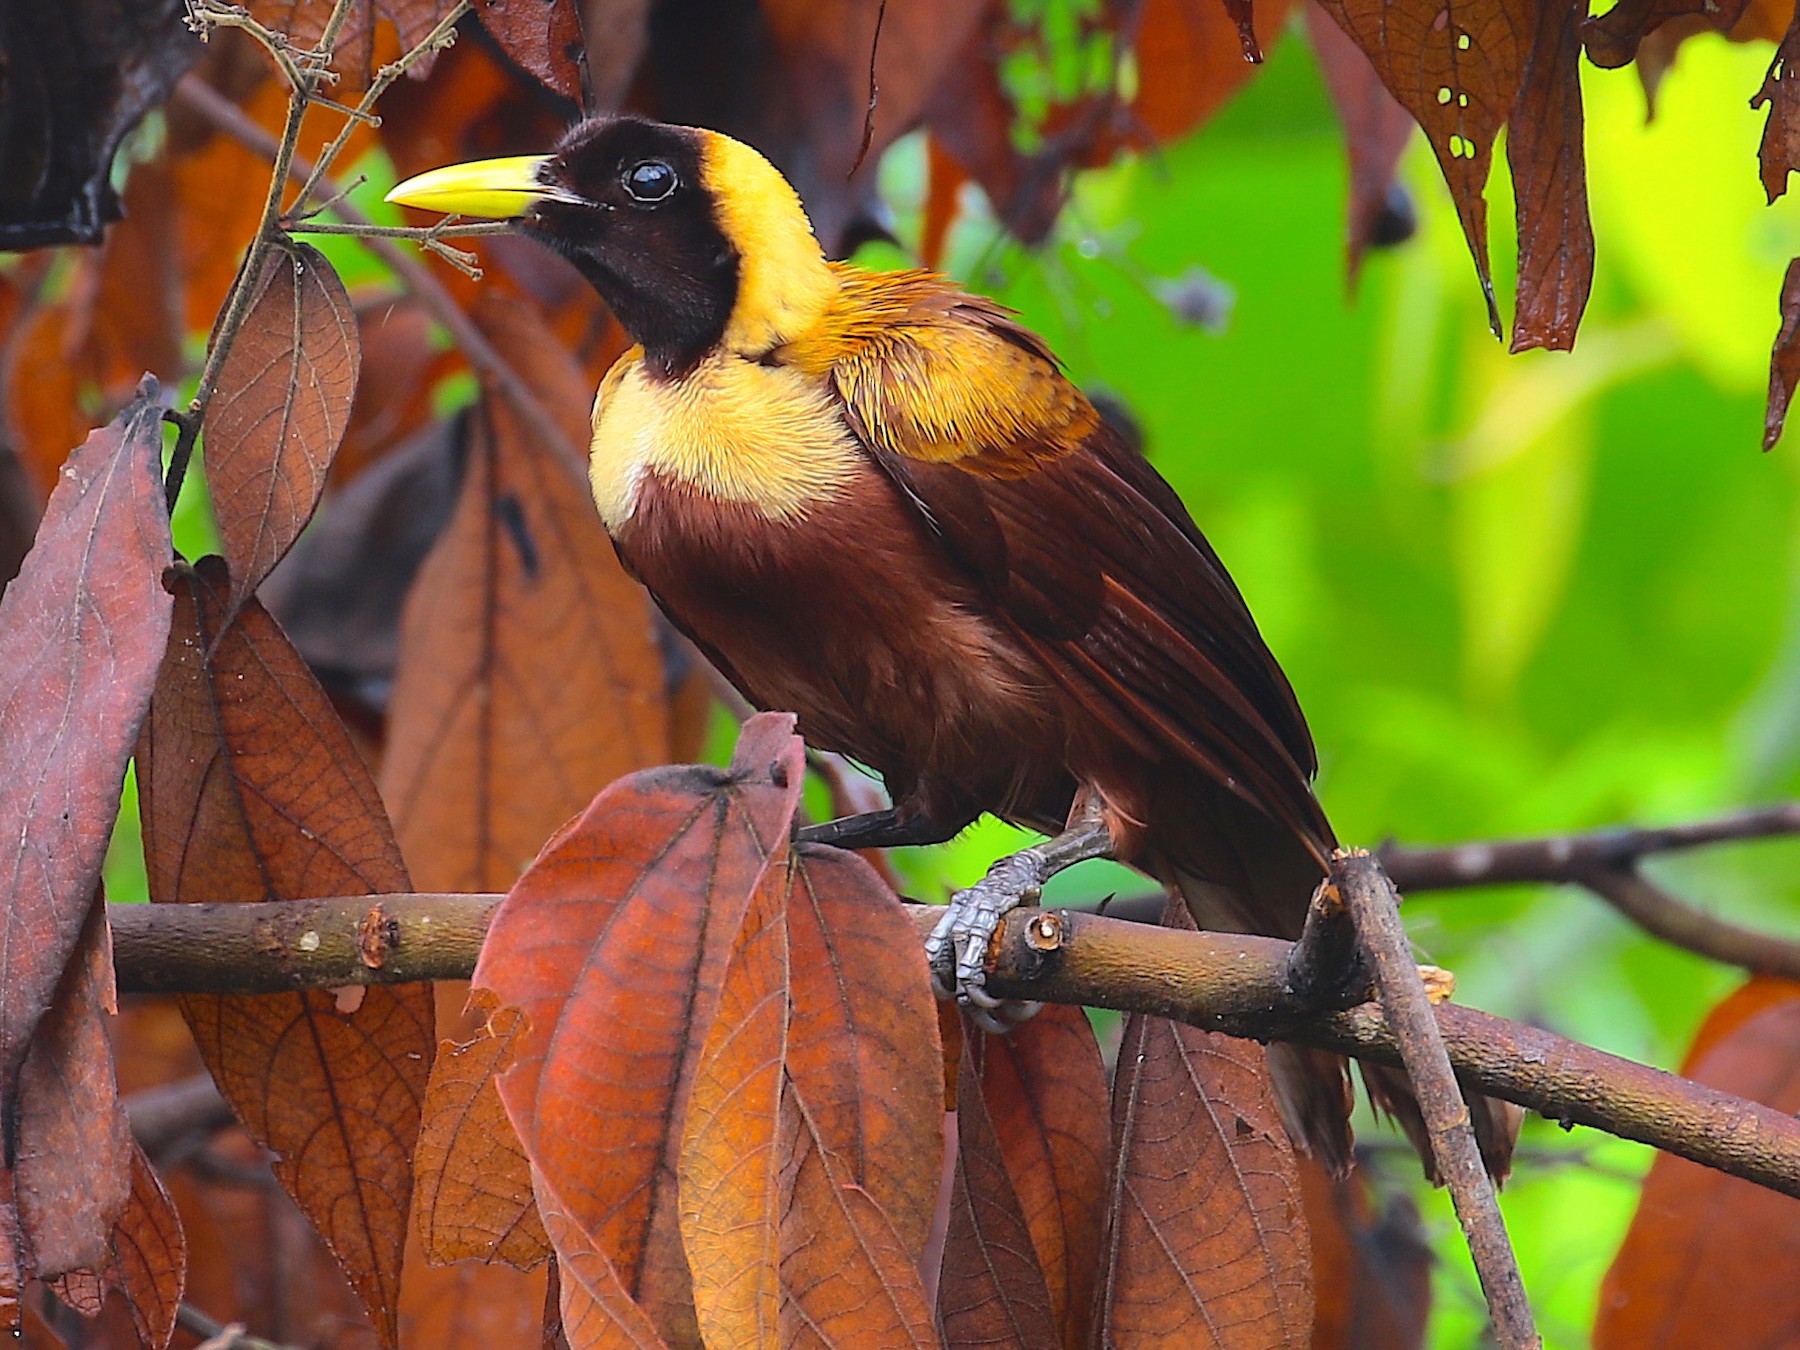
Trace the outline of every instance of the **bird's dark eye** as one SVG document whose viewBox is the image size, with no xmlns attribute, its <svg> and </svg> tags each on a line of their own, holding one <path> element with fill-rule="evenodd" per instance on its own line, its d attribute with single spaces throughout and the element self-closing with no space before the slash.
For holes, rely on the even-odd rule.
<svg viewBox="0 0 1800 1350">
<path fill-rule="evenodd" d="M 637 163 L 626 170 L 623 176 L 624 187 L 631 197 L 640 202 L 651 203 L 662 201 L 673 193 L 679 181 L 675 170 L 665 161 L 652 159 Z"/>
</svg>

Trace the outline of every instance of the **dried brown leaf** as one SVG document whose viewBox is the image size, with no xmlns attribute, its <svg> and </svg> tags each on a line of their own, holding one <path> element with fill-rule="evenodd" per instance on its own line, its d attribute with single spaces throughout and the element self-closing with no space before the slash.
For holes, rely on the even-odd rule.
<svg viewBox="0 0 1800 1350">
<path fill-rule="evenodd" d="M 1606 12 L 1583 20 L 1581 35 L 1589 59 L 1597 66 L 1611 69 L 1633 61 L 1644 38 L 1669 22 L 1699 17 L 1720 31 L 1731 30 L 1745 10 L 1747 0 L 1620 0 Z"/>
<path fill-rule="evenodd" d="M 250 309 L 224 363 L 203 426 L 208 483 L 234 585 L 233 605 L 250 595 L 286 553 L 314 514 L 350 416 L 360 362 L 360 340 L 349 298 L 326 258 L 307 244 L 271 248 L 255 282 Z"/>
<path fill-rule="evenodd" d="M 1768 105 L 1768 117 L 1759 150 L 1760 173 L 1767 197 L 1771 204 L 1786 192 L 1788 176 L 1800 167 L 1800 66 L 1795 65 L 1800 56 L 1800 13 L 1797 13 L 1778 46 L 1763 84 L 1751 102 L 1752 109 Z"/>
<path fill-rule="evenodd" d="M 1317 2 L 1305 5 L 1307 28 L 1322 74 L 1344 130 L 1350 175 L 1350 197 L 1347 215 L 1347 270 L 1352 282 L 1358 274 L 1364 254 L 1376 237 L 1395 182 L 1399 161 L 1417 126 L 1412 116 L 1389 93 L 1368 58 Z"/>
<path fill-rule="evenodd" d="M 270 900 L 408 890 L 409 882 L 368 772 L 313 676 L 261 606 L 250 600 L 228 624 L 230 580 L 222 560 L 208 559 L 175 575 L 178 619 L 139 754 L 139 783 L 151 897 L 166 902 Z M 325 1236 L 386 1342 L 392 1344 L 411 1185 L 410 1161 L 434 1045 L 430 993 L 422 986 L 371 987 L 355 1012 L 341 1012 L 329 991 L 261 996 L 185 996 L 181 1002 L 207 1065 L 248 1130 L 277 1156 L 275 1174 Z"/>
<path fill-rule="evenodd" d="M 415 1157 L 416 1207 L 425 1257 L 435 1265 L 462 1260 L 499 1261 L 520 1270 L 534 1269 L 549 1255 L 550 1245 L 532 1199 L 529 1163 L 501 1103 L 494 1077 L 509 1065 L 521 1021 L 515 1010 L 494 1010 L 473 1040 L 461 1044 L 448 1040 L 440 1044 L 425 1095 L 421 1130 Z"/>
<path fill-rule="evenodd" d="M 415 1236 L 405 1262 L 400 1313 L 401 1345 L 422 1350 L 491 1350 L 532 1345 L 539 1334 L 545 1303 L 549 1262 L 525 1273 L 505 1265 L 465 1260 L 442 1266 L 428 1264 Z"/>
<path fill-rule="evenodd" d="M 115 1270 L 141 1344 L 149 1350 L 166 1350 L 172 1340 L 187 1275 L 187 1244 L 180 1218 L 164 1185 L 141 1149 L 132 1147 L 130 1199 L 114 1230 L 113 1247 Z"/>
<path fill-rule="evenodd" d="M 455 0 L 351 0 L 351 11 L 337 38 L 333 68 L 345 76 L 340 89 L 364 87 L 381 64 L 416 46 L 451 9 Z M 250 0 L 246 7 L 253 16 L 301 48 L 315 48 L 321 39 L 334 6 L 322 0 Z M 413 70 L 422 75 L 429 67 L 429 60 L 414 65 Z"/>
<path fill-rule="evenodd" d="M 1131 121 L 1159 142 L 1169 142 L 1192 130 L 1213 113 L 1254 74 L 1263 49 L 1273 44 L 1284 28 L 1290 0 L 1257 0 L 1252 28 L 1249 0 L 1231 0 L 1224 5 L 1197 0 L 1145 0 L 1138 22 L 1134 51 L 1141 78 L 1130 104 Z"/>
<path fill-rule="evenodd" d="M 1518 279 L 1511 350 L 1515 353 L 1533 348 L 1571 350 L 1592 287 L 1595 243 L 1588 209 L 1579 62 L 1581 47 L 1579 28 L 1587 0 L 1560 3 L 1538 0 L 1523 83 L 1509 121 L 1507 157 L 1514 184 L 1519 252 Z"/>
<path fill-rule="evenodd" d="M 1424 131 L 1448 183 L 1487 300 L 1490 324 L 1497 336 L 1502 331 L 1489 267 L 1484 190 L 1496 137 L 1519 96 L 1539 0 L 1320 0 L 1322 6 L 1367 56 L 1389 91 L 1413 116 Z"/>
<path fill-rule="evenodd" d="M 1800 1205 L 1791 1198 L 1671 1155 L 1658 1154 L 1644 1183 L 1637 1211 L 1603 1284 L 1593 1339 L 1594 1350 L 1639 1350 L 1643 1347 L 1785 1345 L 1800 1322 L 1800 1288 L 1787 1276 L 1800 1249 Z M 1697 1082 L 1788 1112 L 1800 1110 L 1800 984 L 1758 976 L 1722 1002 L 1704 1024 L 1681 1073 Z"/>
<path fill-rule="evenodd" d="M 570 467 L 530 435 L 504 398 L 489 395 L 478 407 L 470 459 L 453 519 L 424 566 L 406 605 L 381 783 L 409 864 L 422 887 L 451 890 L 497 890 L 510 886 L 548 837 L 610 780 L 667 758 L 668 717 L 663 673 L 648 598 L 622 571 L 588 495 Z M 476 312 L 487 332 L 577 444 L 584 446 L 591 389 L 530 306 L 513 301 L 487 303 Z"/>
<path fill-rule="evenodd" d="M 989 1114 L 975 1054 L 963 1056 L 957 1111 L 958 1152 L 950 1200 L 950 1215 L 937 1291 L 937 1312 L 949 1344 L 1005 1347 L 1032 1350 L 1066 1343 L 1011 1173 L 1013 1169 Z M 983 1033 L 965 1021 L 965 1044 L 975 1044 Z"/>
<path fill-rule="evenodd" d="M 1300 1175 L 1310 1237 L 1317 1302 L 1311 1350 L 1424 1350 L 1431 1303 L 1431 1280 L 1435 1258 L 1410 1197 L 1396 1193 L 1379 1214 L 1371 1203 L 1368 1184 L 1358 1172 L 1338 1181 L 1316 1160 L 1300 1159 Z"/>
<path fill-rule="evenodd" d="M 170 601 L 159 580 L 172 549 L 160 478 L 161 404 L 156 383 L 147 379 L 135 400 L 112 425 L 96 432 L 74 453 L 49 501 L 35 543 L 0 601 L 0 733 L 11 769 L 0 799 L 0 838 L 7 841 L 0 859 L 0 1107 L 9 1115 L 18 1108 L 14 1091 L 32 1034 L 45 1014 L 81 937 L 117 808 L 125 766 L 146 708 L 170 622 Z"/>
<path fill-rule="evenodd" d="M 1098 1335 L 1110 1343 L 1149 1347 L 1302 1347 L 1311 1339 L 1313 1304 L 1308 1241 L 1295 1159 L 1277 1108 L 1262 1047 L 1153 1016 L 1132 1015 L 1122 1041 L 1113 1092 L 1114 1156 L 1096 1318 Z"/>
<path fill-rule="evenodd" d="M 1800 257 L 1790 262 L 1784 276 L 1780 302 L 1781 321 L 1771 354 L 1770 382 L 1762 446 L 1765 451 L 1772 449 L 1782 435 L 1791 398 L 1800 376 Z"/>
<path fill-rule="evenodd" d="M 666 1350 L 666 1346 L 647 1314 L 628 1294 L 616 1267 L 588 1230 L 572 1216 L 541 1175 L 534 1173 L 534 1186 L 548 1231 L 556 1247 L 562 1335 L 570 1350 Z"/>
<path fill-rule="evenodd" d="M 1047 1004 L 1038 1015 L 1005 1037 L 970 1037 L 967 1043 L 978 1048 L 978 1067 L 986 1110 L 1044 1276 L 1063 1345 L 1075 1350 L 1087 1343 L 1106 1201 L 1111 1134 L 1105 1066 L 1087 1014 L 1079 1007 Z"/>
<path fill-rule="evenodd" d="M 482 23 L 511 59 L 555 91 L 579 105 L 583 102 L 583 71 L 586 61 L 580 14 L 574 0 L 477 0 L 476 9 Z"/>
<path fill-rule="evenodd" d="M 671 1341 L 691 1340 L 690 1279 L 679 1246 L 675 1181 L 688 1086 L 713 1013 L 732 940 L 770 854 L 785 847 L 802 780 L 801 748 L 789 716 L 764 714 L 747 722 L 732 769 L 668 768 L 641 772 L 611 785 L 548 845 L 495 914 L 474 981 L 528 1019 L 499 1090 L 525 1150 L 577 1229 L 613 1264 L 627 1291 Z M 574 1268 L 565 1262 L 565 1311 Z"/>
</svg>

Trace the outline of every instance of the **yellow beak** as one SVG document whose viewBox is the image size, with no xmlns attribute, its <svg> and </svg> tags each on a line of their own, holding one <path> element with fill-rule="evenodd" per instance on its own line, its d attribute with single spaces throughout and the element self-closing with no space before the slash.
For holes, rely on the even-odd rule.
<svg viewBox="0 0 1800 1350">
<path fill-rule="evenodd" d="M 538 174 L 550 156 L 521 156 L 464 163 L 432 170 L 405 180 L 386 195 L 386 202 L 457 215 L 508 220 L 522 215 L 537 202 L 548 199 L 567 199 L 567 193 L 541 181 Z"/>
</svg>

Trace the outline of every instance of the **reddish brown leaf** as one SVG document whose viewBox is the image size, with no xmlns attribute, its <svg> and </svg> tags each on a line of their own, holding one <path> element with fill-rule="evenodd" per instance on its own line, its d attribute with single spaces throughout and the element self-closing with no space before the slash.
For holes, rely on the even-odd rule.
<svg viewBox="0 0 1800 1350">
<path fill-rule="evenodd" d="M 465 1260 L 446 1266 L 429 1265 L 417 1244 L 409 1247 L 403 1280 L 400 1314 L 401 1345 L 426 1350 L 492 1350 L 532 1346 L 539 1333 L 546 1300 L 548 1261 L 529 1273 L 506 1266 Z"/>
<path fill-rule="evenodd" d="M 32 1274 L 48 1279 L 78 1271 L 87 1276 L 95 1312 L 104 1290 L 90 1272 L 110 1266 L 113 1231 L 130 1195 L 132 1146 L 129 1126 L 118 1100 L 110 1047 L 102 1017 L 115 1006 L 110 940 L 102 907 L 91 904 L 80 939 L 51 1007 L 40 1022 L 18 1078 L 12 1141 L 15 1162 L 3 1187 L 11 1194 L 24 1244 L 14 1255 L 15 1270 L 0 1272 L 0 1283 L 17 1290 Z M 15 1231 L 15 1216 L 0 1216 L 7 1238 Z"/>
<path fill-rule="evenodd" d="M 146 380 L 137 398 L 113 424 L 95 433 L 74 453 L 49 501 L 35 544 L 0 600 L 0 739 L 10 765 L 8 787 L 0 800 L 0 998 L 0 1111 L 17 1110 L 14 1088 L 33 1032 L 49 1007 L 90 912 L 129 751 L 146 708 L 169 625 L 170 601 L 159 580 L 172 550 L 160 478 L 161 402 L 155 381 Z"/>
<path fill-rule="evenodd" d="M 1038 1015 L 1005 1037 L 973 1037 L 987 1113 L 1042 1270 L 1063 1344 L 1073 1350 L 1087 1344 L 1104 1217 L 1111 1124 L 1105 1104 L 1108 1096 L 1105 1067 L 1091 1024 L 1082 1008 L 1047 1004 Z"/>
<path fill-rule="evenodd" d="M 86 354 L 76 350 L 74 307 L 66 301 L 39 306 L 28 315 L 7 347 L 0 395 L 4 401 L 8 437 L 31 481 L 44 497 L 55 489 L 61 466 L 73 447 L 79 445 L 94 421 L 84 409 L 83 391 L 92 379 Z"/>
<path fill-rule="evenodd" d="M 798 1086 L 790 1078 L 782 1094 L 780 1154 L 784 1157 L 779 1208 L 782 1219 L 780 1345 L 826 1349 L 843 1346 L 934 1347 L 940 1343 L 916 1264 L 878 1205 L 834 1164 Z"/>
<path fill-rule="evenodd" d="M 1300 1176 L 1310 1238 L 1317 1306 L 1310 1350 L 1423 1350 L 1431 1305 L 1431 1278 L 1435 1259 L 1410 1197 L 1400 1193 L 1391 1197 L 1384 1213 L 1376 1214 L 1370 1201 L 1368 1186 L 1359 1173 L 1335 1181 L 1321 1164 L 1311 1159 L 1300 1159 Z"/>
<path fill-rule="evenodd" d="M 501 1096 L 528 1155 L 577 1228 L 612 1262 L 625 1286 L 671 1341 L 690 1340 L 693 1316 L 676 1227 L 675 1170 L 695 1059 L 712 1020 L 731 942 L 771 852 L 785 846 L 802 779 L 801 748 L 789 716 L 764 714 L 746 723 L 732 769 L 670 768 L 640 772 L 605 789 L 584 814 L 554 838 L 495 915 L 474 982 L 526 1016 L 528 1026 L 516 1036 L 514 1064 L 499 1081 Z M 606 1111 L 595 1111 L 596 1085 L 603 1085 Z M 565 1313 L 572 1272 L 565 1264 Z"/>
<path fill-rule="evenodd" d="M 187 1274 L 187 1244 L 179 1216 L 159 1176 L 140 1148 L 132 1147 L 130 1199 L 114 1231 L 113 1250 L 118 1281 L 127 1300 L 140 1342 L 150 1350 L 166 1350 L 173 1336 Z"/>
<path fill-rule="evenodd" d="M 105 351 L 108 364 L 134 375 L 147 369 L 170 381 L 178 381 L 185 367 L 181 352 L 182 324 L 178 245 L 172 182 L 166 156 L 132 165 L 124 196 L 125 218 L 109 227 L 92 283 L 91 324 L 94 342 Z"/>
<path fill-rule="evenodd" d="M 312 518 L 349 419 L 361 361 L 357 324 L 343 286 L 323 256 L 307 244 L 271 249 L 254 286 L 252 305 L 225 361 L 203 427 L 208 482 L 234 584 L 233 605 L 254 592 Z"/>
<path fill-rule="evenodd" d="M 586 59 L 580 14 L 573 0 L 476 0 L 480 21 L 512 59 L 552 89 L 579 105 L 583 103 L 583 69 Z"/>
<path fill-rule="evenodd" d="M 764 873 L 735 938 L 722 982 L 716 1014 L 694 1069 L 678 1163 L 681 1238 L 691 1271 L 697 1322 L 708 1350 L 749 1350 L 777 1343 L 780 1296 L 780 1104 L 790 1046 L 790 956 L 787 924 L 791 871 L 786 861 L 774 861 Z"/>
<path fill-rule="evenodd" d="M 1254 72 L 1262 51 L 1281 34 L 1290 0 L 1258 0 L 1254 7 L 1254 31 L 1249 27 L 1249 0 L 1232 0 L 1226 6 L 1206 0 L 1145 0 L 1138 23 L 1135 51 L 1140 81 L 1130 106 L 1132 120 L 1159 142 L 1168 142 L 1192 130 L 1219 108 Z"/>
<path fill-rule="evenodd" d="M 1489 268 L 1484 191 L 1494 143 L 1519 94 L 1532 35 L 1536 0 L 1355 0 L 1320 0 L 1321 4 L 1369 58 L 1387 88 L 1423 128 L 1445 176 L 1474 259 L 1496 335 L 1502 332 Z"/>
<path fill-rule="evenodd" d="M 562 1335 L 570 1350 L 666 1350 L 665 1344 L 643 1309 L 629 1297 L 616 1267 L 586 1229 L 572 1217 L 542 1176 L 534 1172 L 534 1186 L 548 1231 L 556 1247 Z"/>
<path fill-rule="evenodd" d="M 1800 64 L 1800 13 L 1797 13 L 1776 50 L 1764 83 L 1751 102 L 1752 109 L 1768 105 L 1768 117 L 1759 150 L 1761 178 L 1770 204 L 1785 193 L 1789 174 L 1800 168 Z"/>
<path fill-rule="evenodd" d="M 1344 130 L 1350 175 L 1350 195 L 1347 224 L 1347 272 L 1354 282 L 1367 248 L 1373 243 L 1395 183 L 1399 160 L 1417 125 L 1411 115 L 1392 98 L 1368 58 L 1318 3 L 1305 5 L 1307 28 L 1322 74 Z"/>
<path fill-rule="evenodd" d="M 1294 1153 L 1281 1123 L 1262 1047 L 1159 1018 L 1134 1015 L 1127 1022 L 1113 1088 L 1114 1157 L 1095 1323 L 1107 1342 L 1147 1347 L 1299 1347 L 1308 1344 L 1314 1314 L 1308 1242 Z"/>
<path fill-rule="evenodd" d="M 166 902 L 273 900 L 408 890 L 409 882 L 368 772 L 313 676 L 261 606 L 250 600 L 227 626 L 229 578 L 220 559 L 175 574 L 178 620 L 139 754 L 139 783 L 151 897 Z M 276 1175 L 329 1242 L 376 1325 L 391 1345 L 411 1185 L 410 1163 L 433 1046 L 430 992 L 422 986 L 371 987 L 354 1012 L 341 1012 L 329 991 L 261 996 L 185 996 L 182 1005 L 210 1071 L 248 1130 L 277 1156 Z"/>
<path fill-rule="evenodd" d="M 803 1093 L 809 1119 L 837 1171 L 862 1190 L 886 1216 L 914 1265 L 924 1250 L 938 1193 L 942 1160 L 942 1056 L 922 945 L 898 900 L 862 857 L 836 850 L 802 845 L 794 853 L 792 894 L 786 914 L 794 975 L 787 1072 Z"/>
<path fill-rule="evenodd" d="M 504 398 L 489 395 L 478 407 L 470 460 L 452 522 L 426 562 L 407 602 L 381 782 L 404 850 L 420 886 L 450 890 L 496 890 L 509 886 L 551 833 L 618 775 L 665 760 L 668 742 L 667 694 L 648 599 L 622 571 L 577 472 L 529 434 Z M 586 445 L 591 388 L 530 307 L 515 301 L 486 303 L 477 313 L 489 334 L 577 445 Z"/>
<path fill-rule="evenodd" d="M 981 1345 L 1034 1350 L 1067 1342 L 1011 1174 L 1014 1168 L 990 1119 L 974 1054 L 963 1056 L 957 1113 L 958 1154 L 952 1187 L 950 1216 L 937 1292 L 937 1309 L 943 1332 L 951 1345 Z M 977 1044 L 983 1033 L 965 1022 L 965 1044 Z"/>
<path fill-rule="evenodd" d="M 1594 1350 L 1641 1350 L 1645 1347 L 1786 1345 L 1800 1319 L 1800 1287 L 1786 1276 L 1800 1257 L 1800 1201 L 1670 1155 L 1656 1155 L 1623 1244 L 1603 1283 L 1593 1339 Z M 1721 1003 L 1711 1014 L 1682 1073 L 1698 1082 L 1790 1113 L 1800 1109 L 1800 985 L 1758 976 Z"/>
<path fill-rule="evenodd" d="M 330 473 L 334 486 L 346 484 L 393 447 L 421 431 L 432 418 L 432 400 L 441 379 L 460 366 L 460 355 L 453 349 L 440 349 L 435 338 L 435 322 L 422 303 L 409 296 L 384 298 L 358 305 L 357 316 L 362 363 L 349 422 Z"/>
<path fill-rule="evenodd" d="M 549 1242 L 533 1203 L 529 1165 L 495 1088 L 495 1076 L 508 1066 L 521 1020 L 514 1010 L 496 1010 L 470 1043 L 441 1042 L 426 1092 L 415 1162 L 416 1204 L 424 1254 L 434 1265 L 462 1260 L 499 1261 L 523 1271 L 538 1267 L 549 1253 Z"/>
<path fill-rule="evenodd" d="M 453 0 L 352 0 L 351 14 L 339 32 L 333 68 L 345 75 L 348 88 L 364 86 L 380 63 L 416 46 L 453 6 Z M 302 48 L 314 48 L 321 40 L 333 6 L 320 0 L 251 0 L 247 7 L 252 15 Z M 413 67 L 421 75 L 428 61 Z"/>
<path fill-rule="evenodd" d="M 1514 184 L 1519 252 L 1518 281 L 1511 349 L 1514 353 L 1533 348 L 1572 350 L 1593 280 L 1594 238 L 1588 210 L 1579 65 L 1581 45 L 1578 28 L 1587 0 L 1564 3 L 1538 0 L 1523 83 L 1508 125 L 1507 157 Z"/>
<path fill-rule="evenodd" d="M 1720 31 L 1731 30 L 1745 9 L 1747 0 L 1621 0 L 1606 12 L 1583 20 L 1581 35 L 1589 60 L 1603 68 L 1617 68 L 1632 61 L 1645 37 L 1670 21 L 1699 15 Z"/>
<path fill-rule="evenodd" d="M 1765 451 L 1772 449 L 1782 435 L 1789 405 L 1796 383 L 1800 381 L 1800 257 L 1791 261 L 1785 273 L 1780 300 L 1781 322 L 1771 353 L 1770 383 L 1762 445 Z"/>
</svg>

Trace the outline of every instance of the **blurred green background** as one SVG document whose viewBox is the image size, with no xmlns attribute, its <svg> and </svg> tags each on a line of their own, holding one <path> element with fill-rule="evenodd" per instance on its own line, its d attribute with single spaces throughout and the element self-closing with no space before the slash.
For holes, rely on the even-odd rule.
<svg viewBox="0 0 1800 1350">
<path fill-rule="evenodd" d="M 1575 353 L 1510 356 L 1487 332 L 1472 265 L 1434 163 L 1416 138 L 1404 169 L 1422 220 L 1412 243 L 1370 257 L 1354 299 L 1344 285 L 1343 214 L 1348 179 L 1340 132 L 1303 35 L 1290 32 L 1246 90 L 1203 131 L 1165 153 L 1088 176 L 1047 252 L 1003 247 L 977 208 L 955 236 L 950 269 L 1017 308 L 1050 339 L 1082 384 L 1118 395 L 1143 423 L 1149 451 L 1224 556 L 1300 694 L 1321 752 L 1321 796 L 1346 841 L 1422 843 L 1681 819 L 1795 792 L 1800 761 L 1800 505 L 1793 444 L 1758 453 L 1782 269 L 1800 250 L 1800 205 L 1765 206 L 1754 161 L 1764 115 L 1748 109 L 1771 53 L 1706 37 L 1686 44 L 1650 122 L 1635 73 L 1585 71 L 1592 206 L 1600 256 L 1594 296 Z M 1422 957 L 1455 970 L 1460 999 L 1618 1052 L 1673 1068 L 1706 1010 L 1740 977 L 1646 938 L 1583 891 L 1518 887 L 1416 898 L 1407 912 Z M 1622 1236 L 1649 1150 L 1533 1120 L 1503 1203 L 1549 1347 L 1585 1346 L 1602 1274 Z M 1800 843 L 1772 843 L 1697 854 L 1652 868 L 1687 898 L 1744 922 L 1800 934 Z M 1483 1308 L 1446 1196 L 1417 1188 L 1440 1257 L 1432 1345 L 1481 1345 Z M 971 881 L 1009 842 L 993 826 L 907 861 L 918 880 Z M 1181 323 L 1160 298 L 1171 281 L 1210 275 L 1231 301 L 1217 332 Z M 902 145 L 887 168 L 903 237 L 916 221 L 922 155 Z M 1512 200 L 1502 166 L 1489 190 L 1498 280 L 1510 294 Z M 1141 887 L 1093 865 L 1066 878 L 1065 896 Z M 1385 1186 L 1415 1186 L 1411 1160 L 1382 1149 L 1372 1161 Z"/>
<path fill-rule="evenodd" d="M 1433 161 L 1416 139 L 1404 168 L 1422 220 L 1415 240 L 1369 258 L 1354 298 L 1344 284 L 1343 222 L 1347 177 L 1341 134 L 1304 37 L 1291 31 L 1232 105 L 1184 144 L 1083 178 L 1050 248 L 1034 253 L 1004 244 L 973 188 L 946 267 L 1022 311 L 1086 386 L 1121 398 L 1143 425 L 1151 458 L 1178 488 L 1232 570 L 1306 707 L 1322 758 L 1321 794 L 1345 841 L 1426 843 L 1676 820 L 1794 793 L 1800 786 L 1800 445 L 1757 453 L 1782 268 L 1800 249 L 1800 204 L 1764 206 L 1754 156 L 1764 117 L 1747 106 L 1768 68 L 1768 48 L 1692 39 L 1662 86 L 1653 123 L 1634 73 L 1585 71 L 1598 280 L 1575 353 L 1510 356 L 1488 335 L 1471 263 Z M 1582 891 L 1509 888 L 1415 898 L 1406 911 L 1422 957 L 1456 971 L 1460 1000 L 1672 1068 L 1707 1009 L 1739 981 L 1735 974 L 1649 940 Z M 1548 1347 L 1585 1346 L 1601 1278 L 1628 1221 L 1649 1150 L 1533 1120 L 1503 1202 Z M 1654 865 L 1683 896 L 1748 924 L 1800 935 L 1799 841 L 1711 851 Z M 1432 1345 L 1479 1346 L 1485 1314 L 1446 1196 L 1425 1190 L 1409 1157 L 1377 1146 L 1369 1165 L 1382 1188 L 1414 1192 L 1440 1257 Z M 915 894 L 970 882 L 1014 842 L 1006 828 L 987 823 L 948 847 L 902 856 Z M 904 240 L 916 240 L 925 156 L 916 136 L 889 152 L 883 178 Z M 129 800 L 108 877 L 115 900 L 143 895 Z M 1498 280 L 1509 295 L 1512 205 L 1502 166 L 1489 192 Z M 1052 898 L 1092 897 L 1143 883 L 1096 863 L 1058 880 Z M 1216 324 L 1184 324 L 1163 299 L 1177 281 L 1226 301 Z M 198 493 L 187 493 L 176 536 L 191 553 L 205 549 L 210 526 Z M 359 199 L 377 214 L 392 170 L 372 157 Z M 327 249 L 352 284 L 372 266 L 355 246 L 333 239 Z M 869 265 L 910 265 L 901 250 L 872 248 Z"/>
</svg>

